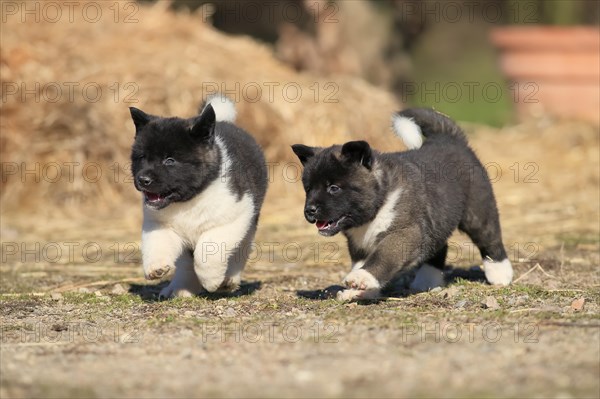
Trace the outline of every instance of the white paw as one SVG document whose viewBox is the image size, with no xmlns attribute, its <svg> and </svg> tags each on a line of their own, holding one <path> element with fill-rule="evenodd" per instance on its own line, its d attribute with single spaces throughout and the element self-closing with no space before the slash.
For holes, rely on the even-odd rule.
<svg viewBox="0 0 600 399">
<path fill-rule="evenodd" d="M 238 274 L 237 275 L 230 277 L 225 278 L 225 279 L 221 284 L 218 289 L 219 292 L 227 293 L 231 293 L 236 291 L 240 287 L 241 281 L 241 276 L 242 275 Z"/>
<path fill-rule="evenodd" d="M 352 271 L 344 278 L 343 282 L 349 289 L 338 292 L 336 298 L 340 301 L 349 301 L 359 299 L 375 299 L 380 297 L 380 284 L 376 278 L 369 272 L 363 269 L 357 269 Z"/>
<path fill-rule="evenodd" d="M 380 288 L 380 284 L 378 281 L 371 273 L 364 269 L 357 269 L 352 271 L 344 278 L 343 283 L 349 288 L 357 289 L 361 290 L 378 289 Z"/>
<path fill-rule="evenodd" d="M 415 277 L 413 281 L 410 285 L 411 291 L 416 292 L 425 292 L 437 287 L 440 287 L 444 285 L 444 279 L 443 272 L 437 268 L 427 264 L 423 264 L 417 272 Z"/>
<path fill-rule="evenodd" d="M 507 286 L 512 282 L 513 276 L 513 269 L 511 263 L 508 259 L 504 259 L 503 261 L 495 262 L 489 259 L 485 259 L 483 263 L 485 274 L 487 280 L 490 284 L 495 285 Z"/>
<path fill-rule="evenodd" d="M 380 290 L 378 289 L 359 290 L 355 289 L 347 289 L 338 292 L 335 298 L 339 301 L 349 301 L 363 299 L 376 299 L 380 297 Z"/>
<path fill-rule="evenodd" d="M 168 262 L 158 262 L 160 263 L 155 263 L 150 266 L 144 266 L 145 279 L 149 280 L 156 280 L 165 278 L 173 268 Z"/>
<path fill-rule="evenodd" d="M 170 283 L 170 285 L 162 289 L 159 294 L 159 298 L 162 299 L 167 299 L 175 297 L 190 297 L 194 296 L 194 293 L 190 292 L 189 290 L 183 289 L 175 289 Z"/>
<path fill-rule="evenodd" d="M 215 277 L 199 276 L 199 279 L 202 286 L 206 291 L 212 293 L 217 291 L 221 287 L 224 282 L 224 278 L 223 276 Z"/>
<path fill-rule="evenodd" d="M 203 292 L 197 277 L 192 269 L 185 266 L 186 265 L 181 265 L 176 269 L 175 274 L 169 285 L 160 291 L 159 298 L 186 297 L 191 297 L 199 294 Z"/>
</svg>

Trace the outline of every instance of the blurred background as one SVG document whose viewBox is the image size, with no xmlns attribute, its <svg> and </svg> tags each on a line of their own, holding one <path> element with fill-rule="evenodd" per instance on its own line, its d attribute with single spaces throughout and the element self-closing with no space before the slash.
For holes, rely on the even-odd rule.
<svg viewBox="0 0 600 399">
<path fill-rule="evenodd" d="M 131 226 L 140 226 L 139 196 L 130 181 L 128 159 L 134 132 L 127 107 L 135 106 L 155 115 L 193 116 L 204 97 L 221 90 L 238 104 L 239 124 L 257 137 L 273 167 L 271 193 L 302 199 L 297 170 L 284 163 L 295 160 L 288 146 L 295 143 L 328 145 L 358 138 L 368 139 L 376 148 L 401 150 L 403 145 L 390 135 L 390 114 L 403 106 L 431 106 L 461 122 L 469 134 L 493 141 L 477 149 L 492 162 L 507 156 L 503 176 L 512 175 L 510 159 L 523 151 L 522 165 L 535 161 L 543 174 L 554 171 L 529 156 L 542 139 L 566 157 L 571 156 L 583 165 L 596 159 L 600 101 L 599 3 L 593 0 L 519 1 L 498 0 L 456 1 L 384 0 L 370 1 L 284 0 L 221 1 L 178 0 L 150 1 L 2 2 L 0 65 L 2 87 L 0 153 L 2 157 L 1 208 L 6 237 L 11 237 L 9 226 L 28 222 L 34 214 L 43 219 L 79 220 L 101 216 L 131 221 Z M 519 196 L 535 202 L 549 190 L 537 190 L 534 196 L 527 192 Z M 564 183 L 588 188 L 589 180 L 566 179 Z M 516 132 L 510 149 L 506 146 L 510 132 Z M 515 140 L 523 140 L 516 150 Z"/>
<path fill-rule="evenodd" d="M 595 0 L 439 0 L 378 0 L 52 1 L 0 0 L 0 336 L 0 397 L 301 397 L 597 397 L 600 284 L 600 63 L 599 2 Z M 444 290 L 362 305 L 322 301 L 324 288 L 341 283 L 351 264 L 343 235 L 323 238 L 303 218 L 304 191 L 300 181 L 301 168 L 289 147 L 295 143 L 324 146 L 364 138 L 381 151 L 405 149 L 391 131 L 391 113 L 412 105 L 433 107 L 457 120 L 490 175 L 499 208 L 504 243 L 515 270 L 515 284 L 502 289 L 462 279 Z M 237 103 L 238 125 L 250 132 L 264 148 L 271 180 L 256 237 L 257 250 L 244 271 L 245 288 L 236 298 L 193 298 L 155 303 L 160 287 L 144 279 L 140 263 L 141 197 L 131 182 L 129 158 L 135 130 L 127 107 L 134 106 L 154 115 L 193 117 L 203 99 L 220 90 Z M 202 336 L 206 323 L 297 323 L 305 333 L 302 342 L 219 342 Z M 482 263 L 477 250 L 464 235 L 452 235 L 447 268 L 465 272 Z M 114 333 L 83 342 L 79 332 L 91 323 L 141 332 L 139 344 L 121 345 Z M 415 325 L 428 337 L 436 329 L 452 333 L 463 325 L 462 342 L 447 334 L 442 342 L 408 337 L 403 327 Z M 338 344 L 313 341 L 309 332 L 324 322 L 341 330 Z M 486 336 L 488 322 L 501 327 L 502 338 L 499 342 Z M 72 342 L 55 341 L 62 331 Z"/>
<path fill-rule="evenodd" d="M 356 1 L 292 0 L 275 2 L 266 0 L 248 4 L 234 1 L 211 2 L 207 1 L 175 0 L 173 7 L 179 10 L 197 10 L 203 6 L 215 29 L 235 35 L 247 35 L 273 46 L 277 58 L 299 71 L 308 71 L 322 76 L 345 75 L 357 76 L 376 86 L 392 92 L 400 102 L 411 105 L 435 105 L 441 110 L 459 119 L 498 126 L 515 121 L 515 111 L 536 112 L 538 116 L 545 111 L 553 111 L 565 116 L 585 116 L 597 122 L 598 98 L 588 95 L 576 105 L 587 109 L 577 113 L 571 109 L 561 112 L 556 100 L 550 97 L 567 94 L 554 87 L 544 87 L 542 104 L 537 107 L 519 107 L 520 100 L 538 101 L 539 87 L 533 86 L 553 80 L 552 85 L 585 84 L 597 89 L 598 79 L 598 37 L 599 7 L 596 1 L 521 1 L 517 0 L 455 1 L 384 0 Z M 554 77 L 545 69 L 557 69 Z M 593 104 L 584 105 L 588 100 L 595 100 Z"/>
</svg>

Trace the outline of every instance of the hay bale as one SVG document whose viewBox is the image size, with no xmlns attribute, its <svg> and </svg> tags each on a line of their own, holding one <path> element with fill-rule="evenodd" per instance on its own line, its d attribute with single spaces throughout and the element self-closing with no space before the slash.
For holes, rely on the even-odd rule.
<svg viewBox="0 0 600 399">
<path fill-rule="evenodd" d="M 113 3 L 94 2 L 102 7 L 102 18 L 94 23 L 87 22 L 76 9 L 74 21 L 70 22 L 66 15 L 56 23 L 46 21 L 22 23 L 20 16 L 9 16 L 4 26 L 3 44 L 0 54 L 3 96 L 1 119 L 2 193 L 2 211 L 55 212 L 57 206 L 64 210 L 88 209 L 112 211 L 116 203 L 136 203 L 140 200 L 128 176 L 128 156 L 134 133 L 127 106 L 133 105 L 153 114 L 175 116 L 194 116 L 200 101 L 215 89 L 224 90 L 238 103 L 239 124 L 253 134 L 264 148 L 269 161 L 293 160 L 289 145 L 299 142 L 315 145 L 328 145 L 352 139 L 367 139 L 380 148 L 403 148 L 389 132 L 390 114 L 398 108 L 396 100 L 388 93 L 355 78 L 345 76 L 324 79 L 314 75 L 296 72 L 276 59 L 271 48 L 246 37 L 231 37 L 218 32 L 205 22 L 202 11 L 193 14 L 169 11 L 166 2 L 140 6 L 133 23 L 123 23 L 126 13 L 122 10 L 118 24 L 114 20 Z"/>
</svg>

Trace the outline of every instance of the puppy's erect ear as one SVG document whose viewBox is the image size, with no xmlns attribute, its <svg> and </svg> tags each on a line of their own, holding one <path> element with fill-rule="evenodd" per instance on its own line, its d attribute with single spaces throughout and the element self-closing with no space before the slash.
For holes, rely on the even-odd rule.
<svg viewBox="0 0 600 399">
<path fill-rule="evenodd" d="M 141 110 L 137 108 L 133 107 L 129 107 L 131 116 L 136 128 L 136 133 L 144 127 L 147 123 L 156 118 L 155 116 L 147 114 Z"/>
<path fill-rule="evenodd" d="M 211 142 L 214 138 L 214 133 L 216 121 L 216 116 L 212 105 L 208 104 L 204 109 L 200 115 L 194 119 L 193 124 L 190 130 L 190 134 L 194 139 L 203 141 L 207 141 Z"/>
<path fill-rule="evenodd" d="M 365 167 L 370 170 L 372 165 L 372 151 L 370 145 L 365 141 L 352 141 L 345 143 L 342 147 L 341 154 L 343 159 L 347 161 L 352 162 L 359 163 Z"/>
<path fill-rule="evenodd" d="M 317 148 L 313 147 L 311 147 L 301 144 L 294 144 L 296 145 L 292 145 L 292 149 L 299 159 L 303 166 L 304 165 L 305 165 L 308 160 L 313 157 L 316 153 Z"/>
</svg>

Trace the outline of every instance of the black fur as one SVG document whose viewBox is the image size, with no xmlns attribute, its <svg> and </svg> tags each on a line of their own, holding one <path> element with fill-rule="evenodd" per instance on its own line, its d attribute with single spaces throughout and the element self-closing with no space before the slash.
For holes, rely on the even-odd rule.
<svg viewBox="0 0 600 399">
<path fill-rule="evenodd" d="M 342 231 L 347 237 L 352 262 L 365 261 L 363 268 L 371 273 L 383 287 L 398 272 L 425 262 L 443 269 L 447 250 L 447 241 L 454 230 L 458 228 L 468 234 L 480 250 L 482 256 L 497 261 L 505 259 L 506 255 L 502 242 L 498 213 L 491 185 L 485 170 L 467 143 L 465 136 L 457 125 L 445 116 L 429 109 L 410 109 L 399 114 L 414 120 L 421 128 L 426 140 L 420 149 L 395 153 L 380 153 L 371 149 L 365 141 L 347 143 L 326 148 L 316 148 L 299 145 L 291 147 L 304 165 L 302 181 L 306 192 L 305 216 L 308 222 L 321 224 L 331 222 L 320 234 L 330 236 Z M 376 237 L 375 244 L 366 249 L 352 239 L 356 229 L 374 220 L 389 194 L 399 188 L 401 193 L 393 213 L 393 221 L 387 230 Z M 333 193 L 327 189 L 333 185 L 341 188 Z"/>
<path fill-rule="evenodd" d="M 305 217 L 311 223 L 315 223 L 318 219 L 333 223 L 330 229 L 319 231 L 323 235 L 330 236 L 348 228 L 365 224 L 374 218 L 385 197 L 383 188 L 372 176 L 373 171 L 368 168 L 357 152 L 353 151 L 348 152 L 348 148 L 354 148 L 353 144 L 347 142 L 346 147 L 334 146 L 325 149 L 313 148 L 313 155 L 306 158 L 305 167 L 302 178 L 306 194 Z M 367 143 L 363 141 L 362 150 L 369 154 L 369 166 L 373 155 Z M 302 157 L 310 153 L 303 148 L 296 145 L 292 147 L 296 153 L 300 152 Z M 340 191 L 332 192 L 331 185 L 339 187 Z"/>
<path fill-rule="evenodd" d="M 131 107 L 131 115 L 136 127 L 136 135 L 131 154 L 133 178 L 136 189 L 144 193 L 146 206 L 155 209 L 162 209 L 174 202 L 188 201 L 203 191 L 212 182 L 220 176 L 221 171 L 222 155 L 216 142 L 217 138 L 221 140 L 231 158 L 230 172 L 227 177 L 229 187 L 241 198 L 246 191 L 251 193 L 258 212 L 263 202 L 267 184 L 267 175 L 264 157 L 261 150 L 252 137 L 230 122 L 216 122 L 213 106 L 207 105 L 200 116 L 187 119 L 174 117 L 166 118 L 149 115 L 138 109 Z"/>
<path fill-rule="evenodd" d="M 228 153 L 231 157 L 230 162 L 230 171 L 227 182 L 230 189 L 237 194 L 239 200 L 246 192 L 250 192 L 254 200 L 255 207 L 258 214 L 264 199 L 268 182 L 267 172 L 264 155 L 254 138 L 235 125 L 227 122 L 218 122 L 216 136 L 221 139 Z"/>
</svg>

